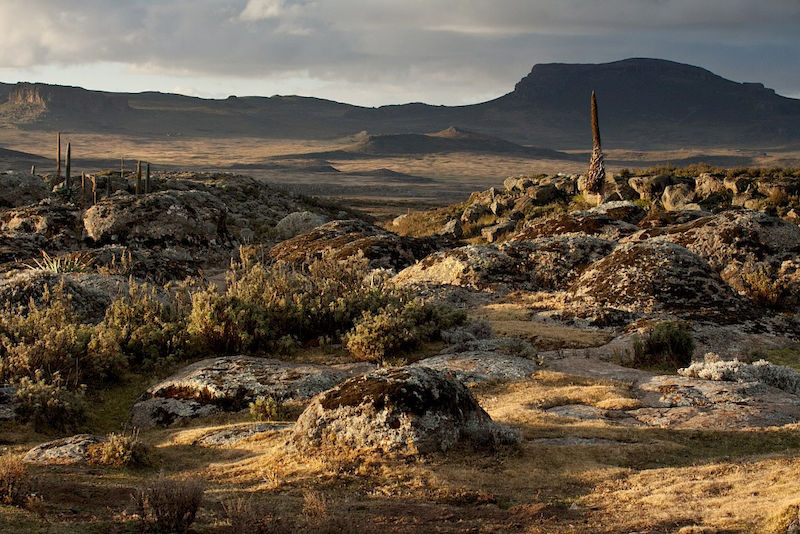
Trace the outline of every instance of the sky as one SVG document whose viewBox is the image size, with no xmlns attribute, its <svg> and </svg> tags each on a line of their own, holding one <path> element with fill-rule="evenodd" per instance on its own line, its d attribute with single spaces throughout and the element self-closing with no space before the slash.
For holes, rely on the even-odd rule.
<svg viewBox="0 0 800 534">
<path fill-rule="evenodd" d="M 800 98 L 800 0 L 0 0 L 0 82 L 30 81 L 74 85 L 91 89 L 130 92 L 153 90 L 213 98 L 253 95 L 297 94 L 368 106 L 420 102 L 441 105 L 465 105 L 505 95 L 537 62 L 596 63 L 635 57 L 663 58 L 703 67 L 734 81 L 761 82 L 785 96 Z"/>
</svg>

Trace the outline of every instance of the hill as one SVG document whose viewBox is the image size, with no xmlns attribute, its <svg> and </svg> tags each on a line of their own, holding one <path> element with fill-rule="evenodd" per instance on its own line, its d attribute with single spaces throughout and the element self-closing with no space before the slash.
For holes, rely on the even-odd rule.
<svg viewBox="0 0 800 534">
<path fill-rule="evenodd" d="M 352 135 L 365 130 L 379 134 L 414 134 L 443 130 L 453 125 L 523 145 L 545 146 L 563 149 L 585 148 L 590 144 L 588 99 L 592 90 L 597 91 L 604 142 L 608 148 L 771 147 L 800 144 L 800 100 L 783 97 L 759 83 L 741 83 L 728 80 L 702 68 L 663 60 L 638 58 L 602 64 L 537 64 L 509 93 L 489 102 L 460 107 L 434 106 L 417 103 L 368 108 L 314 98 L 291 96 L 257 97 L 230 97 L 218 100 L 159 93 L 119 94 L 40 84 L 0 84 L 0 126 L 150 136 L 217 137 L 257 136 L 270 138 L 331 139 Z M 374 136 L 365 150 L 397 150 L 405 144 L 424 144 L 423 150 L 436 150 L 436 135 L 401 138 Z M 437 136 L 453 146 L 463 142 L 474 145 L 485 141 L 461 134 Z M 519 149 L 491 141 L 492 150 L 506 151 Z"/>
</svg>

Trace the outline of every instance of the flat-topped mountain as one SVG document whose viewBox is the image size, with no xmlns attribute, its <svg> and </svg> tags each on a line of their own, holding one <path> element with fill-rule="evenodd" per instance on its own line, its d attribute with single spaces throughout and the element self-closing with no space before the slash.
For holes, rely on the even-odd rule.
<svg viewBox="0 0 800 534">
<path fill-rule="evenodd" d="M 661 148 L 713 146 L 736 147 L 771 147 L 800 144 L 800 100 L 783 97 L 759 83 L 740 83 L 728 80 L 701 68 L 658 59 L 631 59 L 603 64 L 538 64 L 507 94 L 489 102 L 459 107 L 435 106 L 418 103 L 367 108 L 320 99 L 294 96 L 234 97 L 218 100 L 159 93 L 119 94 L 40 84 L 0 84 L 0 125 L 136 135 L 220 136 L 260 136 L 274 138 L 327 139 L 353 135 L 363 130 L 386 134 L 418 134 L 443 130 L 453 125 L 486 135 L 509 140 L 509 144 L 543 146 L 561 149 L 585 148 L 590 145 L 589 122 L 589 95 L 593 89 L 598 94 L 601 129 L 606 147 Z M 423 138 L 374 137 L 369 141 L 373 147 L 385 143 L 435 143 L 434 135 Z M 438 136 L 451 144 L 460 142 L 475 143 L 477 139 L 450 134 Z M 509 151 L 510 147 L 492 142 L 491 150 Z"/>
</svg>

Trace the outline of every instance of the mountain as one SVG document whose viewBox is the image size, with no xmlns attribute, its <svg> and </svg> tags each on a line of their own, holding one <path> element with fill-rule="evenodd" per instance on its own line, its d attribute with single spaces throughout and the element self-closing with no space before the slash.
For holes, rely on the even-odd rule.
<svg viewBox="0 0 800 534">
<path fill-rule="evenodd" d="M 383 150 L 382 143 L 396 148 L 406 143 L 433 146 L 438 142 L 435 137 L 385 138 L 381 134 L 401 135 L 444 130 L 453 125 L 488 136 L 509 140 L 510 145 L 494 144 L 492 150 L 505 151 L 512 145 L 546 146 L 562 149 L 587 149 L 592 142 L 589 127 L 589 95 L 596 90 L 604 145 L 609 148 L 768 147 L 800 144 L 800 100 L 783 97 L 760 84 L 733 82 L 698 67 L 657 59 L 629 59 L 605 64 L 538 64 L 507 94 L 488 102 L 459 107 L 435 106 L 418 103 L 367 108 L 320 99 L 294 96 L 256 97 L 231 97 L 219 100 L 149 92 L 136 94 L 110 93 L 42 84 L 0 84 L 0 126 L 156 136 L 213 137 L 257 136 L 275 138 L 328 139 L 350 136 L 364 130 L 374 133 L 364 150 Z M 477 144 L 489 141 L 472 139 L 467 142 Z M 450 136 L 448 143 L 458 144 L 456 137 Z"/>
</svg>

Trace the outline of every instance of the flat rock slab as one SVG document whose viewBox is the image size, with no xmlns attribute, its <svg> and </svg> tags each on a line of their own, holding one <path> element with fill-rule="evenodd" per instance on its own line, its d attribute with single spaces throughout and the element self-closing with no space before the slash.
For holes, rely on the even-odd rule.
<svg viewBox="0 0 800 534">
<path fill-rule="evenodd" d="M 577 404 L 563 405 L 557 406 L 544 410 L 549 414 L 567 418 L 585 420 L 604 420 L 609 418 L 609 411 L 588 405 Z"/>
<path fill-rule="evenodd" d="M 39 445 L 27 452 L 23 458 L 23 462 L 41 465 L 66 465 L 86 463 L 88 460 L 89 448 L 94 445 L 107 441 L 106 437 L 87 434 L 80 434 L 73 436 L 59 439 Z"/>
<path fill-rule="evenodd" d="M 232 356 L 202 360 L 186 367 L 174 375 L 148 389 L 147 393 L 133 406 L 131 423 L 140 428 L 169 425 L 222 412 L 243 410 L 256 398 L 271 396 L 281 400 L 309 398 L 338 384 L 350 377 L 370 370 L 372 366 L 365 364 L 334 366 L 288 362 L 275 359 L 240 356 Z"/>
<path fill-rule="evenodd" d="M 416 362 L 411 366 L 420 366 L 435 369 L 453 377 L 463 383 L 471 383 L 484 382 L 490 380 L 515 380 L 528 377 L 540 368 L 535 361 L 515 356 L 493 352 L 477 351 L 468 351 L 454 354 L 442 354 Z"/>
<path fill-rule="evenodd" d="M 284 430 L 292 427 L 292 423 L 252 423 L 254 424 L 239 425 L 216 430 L 208 433 L 197 439 L 193 444 L 208 447 L 229 447 L 255 435 L 267 432 Z"/>
</svg>

